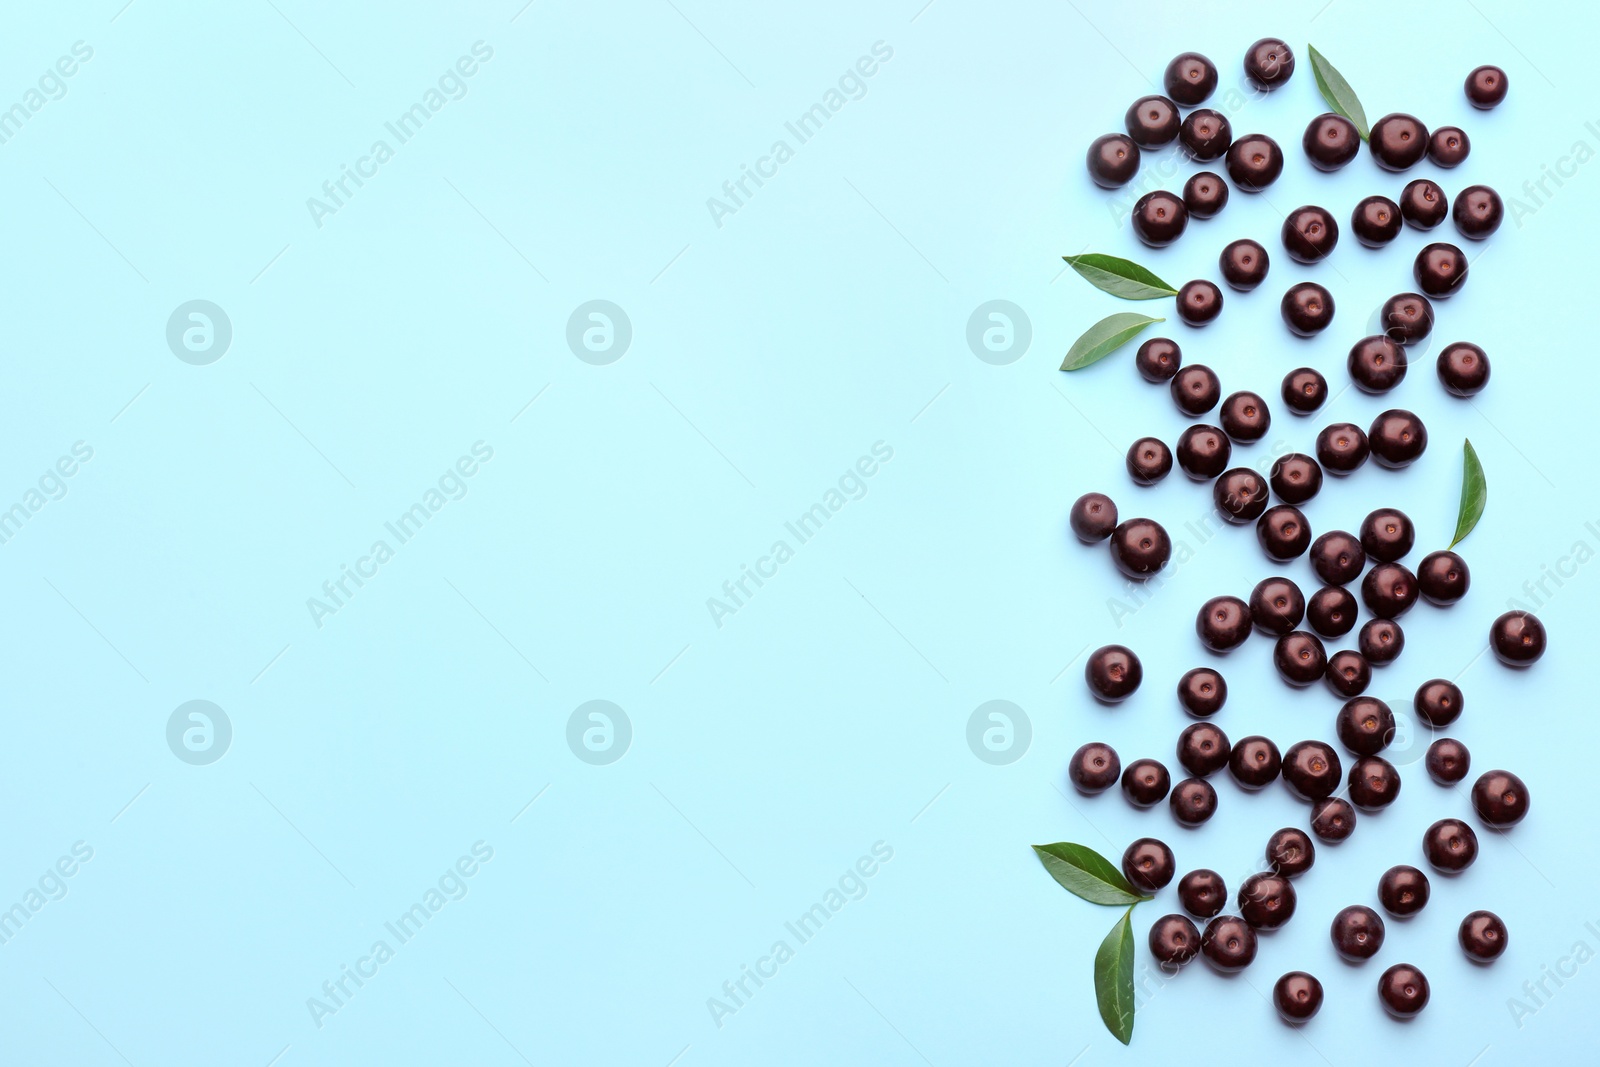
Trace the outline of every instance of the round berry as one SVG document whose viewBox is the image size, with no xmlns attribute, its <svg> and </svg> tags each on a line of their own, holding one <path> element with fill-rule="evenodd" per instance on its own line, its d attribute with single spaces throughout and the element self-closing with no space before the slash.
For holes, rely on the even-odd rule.
<svg viewBox="0 0 1600 1067">
<path fill-rule="evenodd" d="M 1138 99 L 1128 109 L 1125 116 L 1125 125 L 1129 136 L 1140 148 L 1159 148 L 1171 143 L 1178 135 L 1181 119 L 1176 103 L 1164 96 L 1150 95 Z"/>
<path fill-rule="evenodd" d="M 1425 765 L 1429 776 L 1439 785 L 1449 786 L 1461 782 L 1470 771 L 1470 753 L 1464 744 L 1453 738 L 1441 738 L 1432 742 L 1426 752 Z"/>
<path fill-rule="evenodd" d="M 1349 798 L 1352 804 L 1364 811 L 1380 810 L 1390 805 L 1397 797 L 1402 784 L 1398 771 L 1392 764 L 1378 756 L 1365 756 L 1356 760 L 1350 770 L 1348 781 Z"/>
<path fill-rule="evenodd" d="M 1335 949 L 1342 958 L 1350 962 L 1359 962 L 1372 958 L 1381 948 L 1386 935 L 1382 918 L 1372 909 L 1362 905 L 1352 905 L 1344 908 L 1337 913 L 1330 927 L 1330 935 Z"/>
<path fill-rule="evenodd" d="M 1122 871 L 1127 881 L 1142 893 L 1153 894 L 1168 884 L 1175 874 L 1175 862 L 1173 854 L 1167 845 L 1155 838 L 1141 838 L 1132 843 L 1125 851 L 1122 860 Z"/>
<path fill-rule="evenodd" d="M 1099 187 L 1111 189 L 1123 186 L 1136 175 L 1140 164 L 1140 151 L 1132 139 L 1125 134 L 1105 134 L 1094 140 L 1088 150 L 1086 162 L 1090 177 Z"/>
<path fill-rule="evenodd" d="M 1302 138 L 1302 146 L 1309 160 L 1316 169 L 1327 172 L 1338 170 L 1350 162 L 1358 152 L 1362 142 L 1355 125 L 1348 119 L 1333 113 L 1325 113 L 1313 119 L 1307 126 Z"/>
<path fill-rule="evenodd" d="M 1137 439 L 1131 446 L 1126 455 L 1126 469 L 1135 483 L 1142 486 L 1151 486 L 1165 478 L 1173 467 L 1173 454 L 1163 442 L 1153 436 Z"/>
<path fill-rule="evenodd" d="M 1517 824 L 1526 816 L 1529 806 L 1529 796 L 1527 786 L 1519 776 L 1505 770 L 1491 770 L 1480 776 L 1472 787 L 1471 796 L 1474 809 L 1484 823 L 1493 827 L 1505 827 Z"/>
<path fill-rule="evenodd" d="M 1122 774 L 1121 787 L 1127 799 L 1136 807 L 1147 808 L 1155 805 L 1166 797 L 1170 789 L 1170 776 L 1165 766 L 1153 759 L 1138 759 L 1127 765 Z"/>
<path fill-rule="evenodd" d="M 1217 319 L 1223 305 L 1223 296 L 1218 286 L 1206 279 L 1188 281 L 1180 289 L 1176 297 L 1176 311 L 1180 320 L 1192 327 L 1202 327 Z"/>
<path fill-rule="evenodd" d="M 1436 821 L 1424 832 L 1423 849 L 1426 859 L 1436 870 L 1446 874 L 1455 874 L 1471 865 L 1477 857 L 1478 847 L 1477 836 L 1470 826 L 1458 819 L 1449 818 Z"/>
<path fill-rule="evenodd" d="M 1181 237 L 1188 223 L 1188 210 L 1179 196 L 1164 190 L 1156 190 L 1141 197 L 1134 206 L 1131 218 L 1135 235 L 1146 245 L 1156 248 L 1166 247 Z"/>
<path fill-rule="evenodd" d="M 1263 134 L 1247 134 L 1233 141 L 1226 151 L 1226 169 L 1237 186 L 1244 192 L 1259 192 L 1274 183 L 1281 175 L 1284 164 L 1284 155 L 1278 143 L 1272 138 Z"/>
<path fill-rule="evenodd" d="M 1426 153 L 1429 141 L 1427 128 L 1420 120 L 1408 114 L 1394 113 L 1381 118 L 1370 128 L 1368 142 L 1374 159 L 1382 169 L 1393 171 L 1404 171 L 1419 162 Z"/>
<path fill-rule="evenodd" d="M 1254 960 L 1258 947 L 1257 936 L 1254 929 L 1240 917 L 1223 915 L 1212 919 L 1205 928 L 1201 942 L 1202 952 L 1209 963 L 1221 973 L 1234 973 L 1242 970 Z"/>
<path fill-rule="evenodd" d="M 1415 531 L 1411 520 L 1401 511 L 1391 508 L 1380 508 L 1369 513 L 1363 521 L 1360 532 L 1361 544 L 1368 556 L 1376 562 L 1394 562 L 1404 557 L 1414 545 Z"/>
<path fill-rule="evenodd" d="M 1170 537 L 1160 523 L 1144 518 L 1133 518 L 1120 523 L 1112 532 L 1109 542 L 1113 562 L 1124 575 L 1135 580 L 1144 580 L 1159 571 L 1170 559 L 1172 549 Z"/>
<path fill-rule="evenodd" d="M 1328 395 L 1328 384 L 1324 376 L 1313 368 L 1302 367 L 1288 373 L 1283 380 L 1281 394 L 1285 403 L 1293 413 L 1300 415 L 1314 413 L 1326 402 Z"/>
<path fill-rule="evenodd" d="M 1252 86 L 1265 91 L 1274 90 L 1287 82 L 1295 71 L 1295 56 L 1287 44 L 1280 39 L 1267 37 L 1258 40 L 1247 49 L 1243 63 L 1245 73 Z"/>
<path fill-rule="evenodd" d="M 1429 230 L 1443 222 L 1448 213 L 1448 202 L 1445 192 L 1434 182 L 1427 179 L 1418 179 L 1410 182 L 1404 187 L 1399 201 L 1404 222 L 1420 230 Z"/>
<path fill-rule="evenodd" d="M 1209 162 L 1222 157 L 1232 143 L 1231 125 L 1223 114 L 1213 109 L 1201 108 L 1190 113 L 1184 120 L 1180 128 L 1179 140 L 1189 157 L 1199 162 Z"/>
<path fill-rule="evenodd" d="M 1088 657 L 1085 670 L 1086 681 L 1095 698 L 1104 703 L 1119 703 L 1137 690 L 1142 680 L 1142 666 L 1137 655 L 1125 646 L 1113 644 L 1098 648 Z"/>
<path fill-rule="evenodd" d="M 1090 492 L 1079 497 L 1069 512 L 1069 525 L 1076 538 L 1085 543 L 1093 543 L 1105 540 L 1117 525 L 1117 509 L 1112 499 L 1102 493 Z"/>
<path fill-rule="evenodd" d="M 1315 859 L 1315 848 L 1309 836 L 1299 829 L 1287 827 L 1274 832 L 1269 839 L 1265 851 L 1265 857 L 1270 869 L 1287 878 L 1295 878 L 1311 868 Z"/>
<path fill-rule="evenodd" d="M 1353 650 L 1343 649 L 1330 655 L 1324 678 L 1330 688 L 1339 696 L 1350 697 L 1363 693 L 1370 684 L 1372 676 L 1371 666 L 1361 654 Z M 1348 596 L 1347 591 L 1339 590 Z M 1355 601 L 1351 598 L 1352 608 Z"/>
<path fill-rule="evenodd" d="M 1504 215 L 1504 205 L 1498 194 L 1489 186 L 1475 185 L 1463 190 L 1456 199 L 1452 214 L 1457 230 L 1465 237 L 1472 240 L 1484 240 L 1494 233 L 1502 223 Z"/>
<path fill-rule="evenodd" d="M 1438 376 L 1446 391 L 1458 397 L 1469 397 L 1475 395 L 1483 389 L 1490 376 L 1490 365 L 1487 355 L 1481 347 L 1468 342 L 1454 342 L 1442 349 L 1437 359 L 1436 367 Z"/>
<path fill-rule="evenodd" d="M 1412 411 L 1401 409 L 1388 409 L 1375 418 L 1368 431 L 1368 441 L 1374 461 L 1386 468 L 1395 469 L 1408 466 L 1423 454 L 1428 442 L 1427 430 L 1421 420 Z"/>
<path fill-rule="evenodd" d="M 1290 971 L 1281 976 L 1273 986 L 1273 1003 L 1281 1018 L 1287 1023 L 1294 1025 L 1306 1022 L 1317 1014 L 1322 1004 L 1324 995 L 1322 985 L 1315 977 L 1304 971 Z"/>
<path fill-rule="evenodd" d="M 1459 943 L 1469 959 L 1477 963 L 1490 963 L 1500 957 L 1508 946 L 1508 931 L 1504 922 L 1492 912 L 1485 910 L 1478 910 L 1470 913 L 1462 920 L 1458 932 Z"/>
<path fill-rule="evenodd" d="M 1447 169 L 1456 167 L 1465 160 L 1470 152 L 1471 144 L 1467 134 L 1458 127 L 1453 126 L 1437 127 L 1429 138 L 1428 156 L 1437 166 Z"/>
<path fill-rule="evenodd" d="M 1201 667 L 1190 669 L 1180 678 L 1177 689 L 1180 704 L 1192 717 L 1203 718 L 1214 714 L 1224 706 L 1227 698 L 1227 686 L 1222 674 L 1210 668 Z"/>
<path fill-rule="evenodd" d="M 1336 423 L 1324 428 L 1316 439 L 1316 458 L 1326 471 L 1339 475 L 1351 473 L 1365 463 L 1371 451 L 1366 433 L 1352 423 Z"/>
<path fill-rule="evenodd" d="M 1383 750 L 1392 740 L 1396 731 L 1396 721 L 1392 711 L 1385 701 L 1369 696 L 1358 696 L 1345 702 L 1336 716 L 1335 731 L 1341 743 L 1352 753 L 1358 756 L 1372 756 Z"/>
<path fill-rule="evenodd" d="M 1174 819 L 1181 825 L 1188 827 L 1198 826 L 1209 820 L 1217 809 L 1217 794 L 1209 783 L 1199 778 L 1190 778 L 1181 782 L 1172 790 L 1169 801 Z"/>
<path fill-rule="evenodd" d="M 1069 762 L 1068 774 L 1069 779 L 1078 791 L 1087 795 L 1098 794 L 1116 784 L 1121 772 L 1121 763 L 1116 751 L 1109 745 L 1097 742 L 1082 745 L 1074 754 Z"/>
<path fill-rule="evenodd" d="M 1499 616 L 1490 627 L 1490 643 L 1498 659 L 1507 666 L 1524 667 L 1536 662 L 1544 653 L 1546 646 L 1546 632 L 1542 623 L 1534 614 L 1514 609 Z"/>
<path fill-rule="evenodd" d="M 1282 318 L 1293 334 L 1303 337 L 1314 336 L 1331 324 L 1335 310 L 1335 304 L 1330 292 L 1318 283 L 1302 282 L 1291 286 L 1285 293 L 1279 306 Z"/>
<path fill-rule="evenodd" d="M 1282 240 L 1290 258 L 1301 264 L 1314 264 L 1329 255 L 1337 244 L 1339 233 L 1337 224 L 1330 213 L 1320 207 L 1308 205 L 1297 208 L 1288 215 L 1282 227 Z"/>
<path fill-rule="evenodd" d="M 1427 904 L 1431 890 L 1427 876 L 1417 868 L 1407 865 L 1398 865 L 1388 869 L 1380 879 L 1378 893 L 1381 905 L 1393 916 L 1399 918 L 1407 918 L 1417 913 Z"/>
<path fill-rule="evenodd" d="M 1197 424 L 1187 428 L 1179 435 L 1175 452 L 1179 468 L 1190 478 L 1197 481 L 1208 481 L 1220 475 L 1226 468 L 1231 457 L 1232 445 L 1227 436 L 1220 428 L 1204 424 Z"/>
<path fill-rule="evenodd" d="M 1189 178 L 1184 185 L 1183 199 L 1191 217 L 1204 220 L 1215 217 L 1226 206 L 1230 193 L 1228 186 L 1219 175 L 1209 171 L 1202 171 Z"/>
<path fill-rule="evenodd" d="M 1250 876 L 1242 883 L 1237 898 L 1240 914 L 1255 929 L 1277 929 L 1292 919 L 1296 906 L 1296 893 L 1290 881 L 1281 875 L 1269 873 L 1258 873 Z"/>
<path fill-rule="evenodd" d="M 1465 84 L 1465 93 L 1472 106 L 1479 109 L 1492 109 L 1505 99 L 1508 89 L 1508 82 L 1505 72 L 1497 66 L 1485 65 L 1476 68 L 1468 74 Z"/>
<path fill-rule="evenodd" d="M 1351 228 L 1360 243 L 1369 248 L 1381 247 L 1393 241 L 1401 232 L 1403 221 L 1399 205 L 1388 198 L 1380 195 L 1372 195 L 1358 202 L 1352 213 Z"/>
<path fill-rule="evenodd" d="M 1350 349 L 1347 359 L 1347 368 L 1353 382 L 1363 392 L 1370 394 L 1382 394 L 1394 388 L 1404 379 L 1408 365 L 1406 353 L 1399 343 L 1387 336 L 1375 335 L 1358 340 Z"/>
<path fill-rule="evenodd" d="M 1205 778 L 1226 766 L 1230 756 L 1231 750 L 1226 734 L 1219 728 L 1210 722 L 1197 722 L 1185 728 L 1179 736 L 1176 749 L 1178 763 L 1194 777 Z"/>
<path fill-rule="evenodd" d="M 1270 261 L 1267 251 L 1259 242 L 1247 238 L 1233 241 L 1224 247 L 1219 257 L 1219 268 L 1226 283 L 1232 288 L 1239 291 L 1250 291 L 1258 287 L 1265 279 L 1268 273 Z"/>
<path fill-rule="evenodd" d="M 1447 298 L 1459 291 L 1464 284 L 1468 271 L 1468 261 L 1463 252 L 1453 244 L 1436 242 L 1425 246 L 1417 255 L 1413 267 L 1413 277 L 1423 293 L 1437 299 Z"/>
<path fill-rule="evenodd" d="M 1299 505 L 1315 497 L 1320 490 L 1323 482 L 1322 469 L 1312 457 L 1297 453 L 1289 453 L 1275 460 L 1269 474 L 1269 486 L 1283 503 Z"/>
<path fill-rule="evenodd" d="M 1419 720 L 1430 726 L 1437 727 L 1448 726 L 1458 718 L 1464 706 L 1464 697 L 1459 687 L 1452 682 L 1442 679 L 1434 679 L 1421 684 L 1414 697 L 1413 706 Z"/>
<path fill-rule="evenodd" d="M 1263 736 L 1254 735 L 1241 739 L 1233 745 L 1229 761 L 1230 774 L 1241 787 L 1253 791 L 1267 786 L 1278 777 L 1282 766 L 1281 756 L 1275 744 Z"/>
<path fill-rule="evenodd" d="M 1157 919 L 1151 926 L 1148 937 L 1148 943 L 1151 954 L 1166 971 L 1174 970 L 1197 956 L 1200 948 L 1200 934 L 1193 922 L 1183 915 L 1170 914 Z"/>
<path fill-rule="evenodd" d="M 1353 630 L 1358 612 L 1357 601 L 1353 594 L 1341 586 L 1324 586 L 1312 594 L 1307 603 L 1307 621 L 1314 631 L 1325 638 L 1341 637 Z M 1338 661 L 1341 676 L 1348 676 L 1345 684 L 1356 684 L 1359 679 L 1362 690 L 1370 679 L 1369 668 L 1364 662 L 1350 663 L 1348 659 L 1340 659 L 1342 654 L 1354 655 L 1359 660 L 1359 654 L 1343 650 L 1330 657 L 1330 666 Z M 1352 675 L 1348 673 L 1350 669 L 1356 672 Z"/>
<path fill-rule="evenodd" d="M 1336 844 L 1348 838 L 1353 832 L 1356 822 L 1356 812 L 1350 804 L 1342 799 L 1331 797 L 1314 803 L 1312 811 L 1311 831 L 1321 842 Z"/>
<path fill-rule="evenodd" d="M 1196 630 L 1203 645 L 1213 652 L 1226 653 L 1244 643 L 1251 633 L 1252 621 L 1248 604 L 1240 598 L 1225 595 L 1212 598 L 1203 605 L 1197 615 Z"/>
<path fill-rule="evenodd" d="M 1261 632 L 1275 636 L 1287 635 L 1297 627 L 1304 616 L 1305 600 L 1298 586 L 1287 577 L 1271 577 L 1261 581 L 1254 587 L 1249 602 L 1253 625 Z"/>
<path fill-rule="evenodd" d="M 1166 67 L 1163 82 L 1167 96 L 1182 106 L 1193 107 L 1206 100 L 1217 87 L 1219 76 L 1215 66 L 1206 56 L 1193 52 L 1185 52 L 1175 57 Z"/>
<path fill-rule="evenodd" d="M 1282 772 L 1285 784 L 1291 794 L 1303 801 L 1312 802 L 1330 797 L 1339 786 L 1343 770 L 1338 757 L 1330 746 L 1320 741 L 1303 741 L 1291 746 L 1284 756 Z"/>
<path fill-rule="evenodd" d="M 1380 1000 L 1388 1014 L 1398 1019 L 1407 1019 L 1415 1017 L 1427 1006 L 1430 993 L 1428 981 L 1421 971 L 1412 965 L 1403 963 L 1391 966 L 1380 976 L 1378 988 Z"/>
<path fill-rule="evenodd" d="M 1178 885 L 1178 893 L 1180 901 L 1185 910 L 1198 918 L 1211 918 L 1220 913 L 1227 901 L 1228 895 L 1223 878 L 1215 871 L 1203 868 L 1194 870 L 1183 876 Z"/>
<path fill-rule="evenodd" d="M 1403 629 L 1393 619 L 1371 619 L 1364 624 L 1358 634 L 1358 646 L 1360 653 L 1373 666 L 1387 665 L 1397 659 L 1403 650 L 1405 641 Z"/>
<path fill-rule="evenodd" d="M 1420 342 L 1430 334 L 1434 323 L 1434 310 L 1431 303 L 1419 293 L 1402 293 L 1389 298 L 1381 308 L 1380 317 L 1385 335 L 1396 343 L 1409 346 Z"/>
<path fill-rule="evenodd" d="M 1170 388 L 1173 399 L 1180 411 L 1192 417 L 1198 417 L 1215 407 L 1220 398 L 1220 382 L 1216 374 L 1207 366 L 1200 364 L 1192 364 L 1183 367 L 1172 377 Z"/>
</svg>

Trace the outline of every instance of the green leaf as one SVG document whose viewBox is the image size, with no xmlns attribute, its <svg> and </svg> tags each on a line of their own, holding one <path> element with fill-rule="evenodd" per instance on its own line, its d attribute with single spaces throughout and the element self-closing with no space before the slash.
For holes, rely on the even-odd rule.
<svg viewBox="0 0 1600 1067">
<path fill-rule="evenodd" d="M 1363 142 L 1368 140 L 1370 129 L 1362 106 L 1353 89 L 1334 66 L 1315 47 L 1308 44 L 1308 51 L 1316 83 L 1322 96 L 1332 110 L 1350 120 L 1355 126 Z"/>
<path fill-rule="evenodd" d="M 1110 906 L 1124 906 L 1152 898 L 1138 894 L 1115 866 L 1093 849 L 1070 842 L 1058 842 L 1053 844 L 1032 846 L 1045 869 L 1065 889 L 1090 902 Z"/>
<path fill-rule="evenodd" d="M 1129 1044 L 1132 1035 L 1135 1009 L 1133 976 L 1134 942 L 1131 926 L 1132 904 L 1107 935 L 1097 951 L 1094 963 L 1095 992 L 1100 1015 L 1108 1030 L 1124 1045 Z"/>
<path fill-rule="evenodd" d="M 1118 313 L 1106 317 L 1098 322 L 1077 339 L 1069 350 L 1060 369 L 1064 371 L 1076 371 L 1097 362 L 1124 344 L 1152 323 L 1165 322 L 1164 318 L 1154 318 L 1131 313 Z"/>
<path fill-rule="evenodd" d="M 1176 295 L 1177 290 L 1142 266 L 1126 259 L 1102 254 L 1089 253 L 1062 257 L 1068 264 L 1094 286 L 1117 297 L 1130 300 L 1147 300 Z"/>
<path fill-rule="evenodd" d="M 1487 499 L 1487 486 L 1484 471 L 1470 440 L 1464 440 L 1464 455 L 1463 478 L 1456 531 L 1449 547 L 1453 548 L 1470 533 L 1484 512 Z"/>
</svg>

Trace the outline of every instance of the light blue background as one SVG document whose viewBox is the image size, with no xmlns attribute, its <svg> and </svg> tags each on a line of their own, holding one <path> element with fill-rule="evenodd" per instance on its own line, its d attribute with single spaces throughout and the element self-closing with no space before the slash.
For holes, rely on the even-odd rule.
<svg viewBox="0 0 1600 1067">
<path fill-rule="evenodd" d="M 1590 300 L 1600 167 L 1589 166 L 1482 247 L 1414 373 L 1387 399 L 1347 392 L 1311 421 L 1284 413 L 1244 461 L 1309 446 L 1318 426 L 1401 403 L 1423 414 L 1433 443 L 1414 468 L 1338 480 L 1305 509 L 1317 531 L 1395 503 L 1416 518 L 1421 547 L 1443 547 L 1453 527 L 1463 436 L 1476 443 L 1491 484 L 1487 515 L 1463 548 L 1474 574 L 1467 601 L 1406 616 L 1407 652 L 1372 687 L 1401 703 L 1424 678 L 1461 675 L 1474 770 L 1504 765 L 1531 783 L 1534 814 L 1508 837 L 1483 834 L 1483 857 L 1360 969 L 1334 959 L 1325 924 L 1395 862 L 1418 862 L 1422 827 L 1469 805 L 1408 765 L 1404 795 L 1298 881 L 1300 914 L 1235 981 L 1194 966 L 1141 1003 L 1132 1053 L 1108 1036 L 1094 1011 L 1089 961 L 1115 916 L 1062 893 L 1027 846 L 1074 839 L 1112 854 L 1147 832 L 1237 885 L 1272 830 L 1307 817 L 1279 788 L 1249 797 L 1219 778 L 1220 815 L 1200 830 L 1065 789 L 1066 757 L 1091 738 L 1171 762 L 1177 675 L 1207 658 L 1191 635 L 1195 606 L 1274 572 L 1247 529 L 1198 545 L 1180 529 L 1208 509 L 1208 493 L 1180 477 L 1136 491 L 1121 470 L 1130 440 L 1183 427 L 1166 394 L 1136 378 L 1129 349 L 1080 375 L 1055 369 L 1076 334 L 1121 304 L 1063 273 L 1060 255 L 1089 250 L 1134 256 L 1172 281 L 1211 275 L 1225 241 L 1252 235 L 1274 251 L 1272 277 L 1202 334 L 1172 326 L 1188 357 L 1272 398 L 1284 371 L 1308 362 L 1342 385 L 1343 353 L 1408 274 L 1420 233 L 1372 254 L 1347 237 L 1330 263 L 1304 270 L 1277 253 L 1281 212 L 1314 201 L 1345 219 L 1358 198 L 1404 185 L 1363 156 L 1332 177 L 1306 166 L 1298 137 L 1320 106 L 1302 48 L 1313 39 L 1359 90 L 1371 117 L 1399 109 L 1470 132 L 1472 158 L 1439 178 L 1449 194 L 1484 181 L 1513 196 L 1593 131 L 1591 9 L 1333 0 L 1332 4 L 932 4 L 476 3 L 332 7 L 291 0 L 210 3 L 12 5 L 0 48 L 0 102 L 16 101 L 78 40 L 94 55 L 0 150 L 7 214 L 0 496 L 8 507 L 79 440 L 95 455 L 0 551 L 7 708 L 0 902 L 17 901 L 78 840 L 94 855 L 0 952 L 9 1060 L 82 1064 L 617 1063 L 1094 1064 L 1288 1055 L 1344 1065 L 1382 1054 L 1464 1066 L 1592 1056 L 1600 965 L 1586 966 L 1519 1028 L 1506 1003 L 1582 941 L 1600 951 L 1592 760 L 1596 567 L 1584 567 L 1543 607 L 1552 652 L 1525 674 L 1479 656 L 1489 620 L 1581 540 L 1597 550 Z M 1158 253 L 1143 251 L 1082 170 L 1084 150 L 1182 49 L 1211 54 L 1233 88 L 1245 45 L 1270 32 L 1302 52 L 1290 86 L 1231 110 L 1235 131 L 1275 135 L 1290 160 L 1282 181 Z M 1125 589 L 1103 554 L 1065 536 L 1067 506 L 1089 488 L 1163 521 L 1196 555 L 1119 628 L 1106 608 Z M 1229 735 L 1330 736 L 1336 699 L 1283 687 L 1259 638 L 1226 660 Z M 338 613 L 316 628 L 305 604 L 479 440 L 495 457 Z M 321 1029 L 305 1005 L 479 840 L 494 858 Z M 735 615 L 713 624 L 705 604 L 881 440 L 894 458 Z M 719 228 L 705 205 L 880 40 L 894 55 L 791 161 Z M 320 229 L 305 206 L 479 40 L 494 57 Z M 706 1006 L 880 840 L 894 857 L 720 1029 Z M 232 748 L 210 767 L 181 763 L 164 741 L 171 710 L 192 698 L 216 701 L 233 722 Z M 1015 701 L 1032 721 L 1032 747 L 1010 766 L 980 763 L 964 740 L 969 714 L 990 699 Z M 224 307 L 235 335 L 219 363 L 191 367 L 166 347 L 167 316 L 191 298 Z M 580 362 L 564 342 L 568 315 L 593 298 L 625 308 L 634 340 L 611 366 Z M 980 362 L 963 339 L 972 309 L 994 298 L 1025 308 L 1033 343 L 1012 365 Z M 625 708 L 634 738 L 620 761 L 592 767 L 567 748 L 567 717 L 594 698 Z M 1113 639 L 1144 656 L 1146 686 L 1115 711 L 1086 699 L 1081 654 Z M 1470 405 L 1444 395 L 1430 369 L 1439 343 L 1475 339 L 1495 360 L 1491 387 Z M 1278 294 L 1303 277 L 1330 285 L 1340 310 L 1325 336 L 1298 342 L 1277 323 Z M 1428 972 L 1435 999 L 1413 1025 L 1389 1024 L 1373 999 L 1379 970 L 1404 959 Z M 1328 1004 L 1300 1035 L 1278 1024 L 1260 995 L 1292 967 L 1320 975 Z M 1460 916 L 1485 906 L 1507 919 L 1512 947 L 1492 969 L 1465 964 L 1453 940 Z M 1468 109 L 1461 79 L 1483 61 L 1506 67 L 1512 97 L 1491 114 Z M 1135 913 L 1141 952 L 1148 923 L 1177 904 L 1172 890 Z"/>
</svg>

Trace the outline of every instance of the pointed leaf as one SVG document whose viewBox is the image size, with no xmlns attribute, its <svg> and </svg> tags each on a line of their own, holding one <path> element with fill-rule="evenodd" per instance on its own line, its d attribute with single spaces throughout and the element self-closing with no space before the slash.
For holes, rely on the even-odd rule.
<svg viewBox="0 0 1600 1067">
<path fill-rule="evenodd" d="M 1165 322 L 1164 318 L 1154 318 L 1131 313 L 1117 313 L 1100 320 L 1075 341 L 1065 358 L 1060 370 L 1065 371 L 1075 371 L 1092 364 L 1103 358 L 1124 344 L 1152 323 Z"/>
<path fill-rule="evenodd" d="M 1324 99 L 1332 110 L 1350 120 L 1355 126 L 1363 141 L 1368 140 L 1370 129 L 1362 106 L 1353 89 L 1334 66 L 1315 47 L 1308 44 L 1308 52 L 1317 86 Z"/>
<path fill-rule="evenodd" d="M 1100 1015 L 1108 1030 L 1124 1045 L 1129 1044 L 1133 1029 L 1135 1008 L 1133 976 L 1134 942 L 1131 926 L 1131 905 L 1108 934 L 1097 951 L 1094 963 L 1095 992 Z"/>
<path fill-rule="evenodd" d="M 1032 846 L 1044 867 L 1057 882 L 1070 892 L 1093 903 L 1111 906 L 1125 906 L 1150 898 L 1139 894 L 1112 863 L 1089 847 L 1067 842 L 1058 842 L 1053 844 Z"/>
<path fill-rule="evenodd" d="M 1066 262 L 1083 277 L 1098 288 L 1120 298 L 1132 300 L 1147 300 L 1176 295 L 1177 290 L 1145 268 L 1127 259 L 1094 253 L 1062 257 Z"/>
<path fill-rule="evenodd" d="M 1487 498 L 1487 486 L 1484 471 L 1470 440 L 1465 440 L 1464 445 L 1464 457 L 1463 478 L 1458 515 L 1458 523 L 1450 548 L 1454 547 L 1472 531 L 1485 509 Z"/>
</svg>

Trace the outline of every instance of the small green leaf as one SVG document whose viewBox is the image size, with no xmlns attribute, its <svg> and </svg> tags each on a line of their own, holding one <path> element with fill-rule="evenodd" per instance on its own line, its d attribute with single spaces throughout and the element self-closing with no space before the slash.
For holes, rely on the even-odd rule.
<svg viewBox="0 0 1600 1067">
<path fill-rule="evenodd" d="M 1484 512 L 1487 499 L 1487 486 L 1484 471 L 1470 440 L 1465 440 L 1463 478 L 1456 531 L 1449 547 L 1453 548 L 1470 533 Z"/>
<path fill-rule="evenodd" d="M 1060 370 L 1065 371 L 1075 371 L 1092 364 L 1105 357 L 1153 323 L 1165 322 L 1164 318 L 1154 318 L 1131 313 L 1117 313 L 1100 320 L 1075 341 L 1066 356 Z"/>
<path fill-rule="evenodd" d="M 1324 99 L 1332 110 L 1350 120 L 1354 125 L 1363 141 L 1368 140 L 1370 131 L 1363 107 L 1352 88 L 1339 72 L 1315 47 L 1308 44 L 1308 52 L 1317 86 Z"/>
<path fill-rule="evenodd" d="M 1130 1044 L 1133 1029 L 1135 1009 L 1133 976 L 1134 942 L 1131 926 L 1132 904 L 1107 935 L 1097 951 L 1094 963 L 1095 992 L 1100 1015 L 1108 1030 L 1124 1045 Z"/>
<path fill-rule="evenodd" d="M 1098 288 L 1120 298 L 1131 300 L 1147 300 L 1176 295 L 1177 290 L 1142 266 L 1126 259 L 1102 254 L 1089 253 L 1062 258 L 1083 277 Z"/>
<path fill-rule="evenodd" d="M 1093 849 L 1070 842 L 1058 842 L 1053 844 L 1032 846 L 1044 867 L 1057 882 L 1070 892 L 1093 903 L 1111 906 L 1124 906 L 1150 899 L 1137 893 L 1116 867 Z"/>
</svg>

